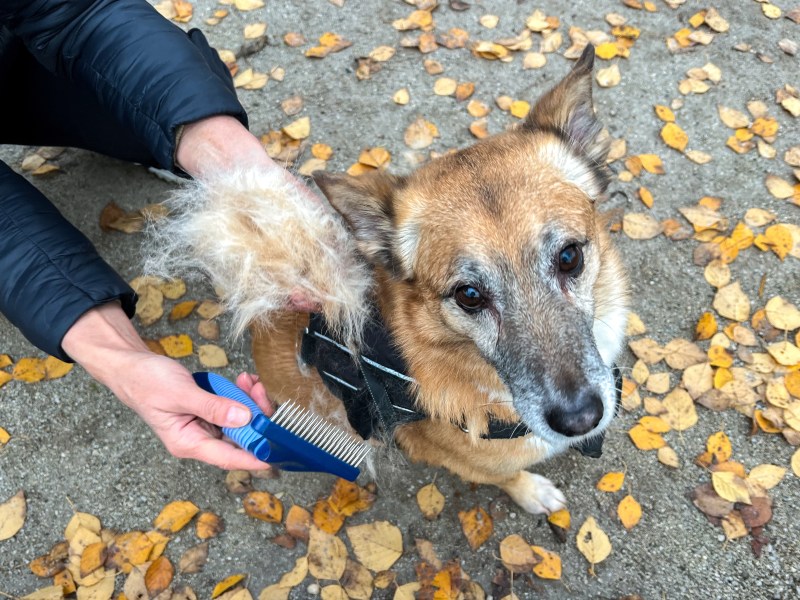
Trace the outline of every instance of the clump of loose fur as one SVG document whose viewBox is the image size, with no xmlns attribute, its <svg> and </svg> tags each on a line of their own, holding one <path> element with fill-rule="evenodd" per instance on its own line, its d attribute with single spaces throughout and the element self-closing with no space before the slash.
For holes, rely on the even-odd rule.
<svg viewBox="0 0 800 600">
<path fill-rule="evenodd" d="M 302 297 L 318 303 L 326 320 L 346 344 L 357 345 L 368 311 L 368 293 L 372 280 L 370 271 L 361 258 L 343 221 L 325 201 L 299 192 L 286 172 L 250 169 L 219 175 L 204 181 L 189 182 L 174 192 L 167 203 L 171 216 L 149 223 L 145 273 L 167 277 L 195 278 L 199 275 L 207 277 L 232 317 L 233 334 L 239 336 L 250 324 L 269 328 L 276 312 L 286 309 L 292 298 Z"/>
</svg>

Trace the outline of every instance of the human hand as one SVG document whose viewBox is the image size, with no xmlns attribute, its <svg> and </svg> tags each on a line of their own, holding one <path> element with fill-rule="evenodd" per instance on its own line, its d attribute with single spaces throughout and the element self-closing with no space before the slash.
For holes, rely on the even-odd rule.
<svg viewBox="0 0 800 600">
<path fill-rule="evenodd" d="M 278 181 L 284 180 L 302 196 L 321 206 L 328 206 L 326 201 L 288 171 L 273 161 L 268 155 L 261 141 L 252 134 L 236 119 L 230 116 L 218 115 L 185 125 L 176 149 L 175 158 L 177 165 L 194 178 L 201 181 L 213 179 L 215 175 L 242 169 L 255 169 L 274 175 Z M 314 312 L 322 309 L 319 300 L 311 298 L 298 287 L 290 293 L 287 309 L 302 312 Z"/>
<path fill-rule="evenodd" d="M 237 427 L 247 424 L 251 417 L 249 410 L 238 402 L 208 393 L 197 386 L 189 371 L 176 361 L 153 353 L 148 350 L 117 303 L 111 303 L 90 310 L 79 319 L 67 333 L 62 343 L 64 350 L 96 379 L 108 387 L 125 404 L 135 411 L 153 430 L 171 454 L 179 458 L 191 458 L 226 469 L 264 470 L 271 467 L 246 451 L 223 439 L 220 427 Z M 273 410 L 263 385 L 253 376 L 242 373 L 236 381 L 269 417 Z"/>
</svg>

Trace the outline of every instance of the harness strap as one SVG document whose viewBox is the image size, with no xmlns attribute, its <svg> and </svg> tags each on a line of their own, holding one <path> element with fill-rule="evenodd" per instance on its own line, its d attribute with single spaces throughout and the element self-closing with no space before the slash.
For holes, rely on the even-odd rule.
<svg viewBox="0 0 800 600">
<path fill-rule="evenodd" d="M 327 388 L 343 402 L 350 424 L 362 438 L 367 439 L 381 431 L 390 435 L 398 426 L 428 418 L 426 414 L 417 410 L 411 390 L 416 381 L 406 374 L 405 364 L 383 323 L 374 319 L 367 324 L 364 336 L 364 351 L 356 356 L 351 350 L 334 339 L 320 314 L 311 314 L 309 324 L 302 337 L 300 353 L 303 363 L 316 368 Z M 509 423 L 490 418 L 487 432 L 480 437 L 487 439 L 513 439 L 531 434 L 530 429 L 522 422 Z M 601 456 L 604 435 L 600 434 L 574 447 L 584 455 L 594 457 Z M 621 373 L 614 367 L 618 401 L 621 388 Z"/>
</svg>

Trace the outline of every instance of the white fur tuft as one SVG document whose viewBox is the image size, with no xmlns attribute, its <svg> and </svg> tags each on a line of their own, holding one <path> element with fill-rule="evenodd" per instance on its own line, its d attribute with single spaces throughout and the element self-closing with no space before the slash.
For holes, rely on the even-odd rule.
<svg viewBox="0 0 800 600">
<path fill-rule="evenodd" d="M 302 297 L 318 303 L 327 321 L 350 346 L 358 343 L 368 311 L 368 293 L 372 279 L 370 271 L 361 258 L 343 220 L 323 201 L 298 191 L 290 176 L 282 171 L 267 172 L 251 169 L 219 175 L 203 182 L 191 181 L 175 191 L 167 203 L 171 216 L 149 224 L 149 240 L 144 272 L 165 277 L 208 278 L 232 317 L 234 335 L 239 336 L 250 325 L 270 327 L 275 313 L 286 309 L 292 298 Z"/>
</svg>

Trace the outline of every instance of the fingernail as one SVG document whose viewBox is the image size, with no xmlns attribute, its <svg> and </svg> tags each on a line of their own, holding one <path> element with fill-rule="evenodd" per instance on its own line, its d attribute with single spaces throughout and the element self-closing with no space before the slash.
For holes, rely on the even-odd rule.
<svg viewBox="0 0 800 600">
<path fill-rule="evenodd" d="M 228 424 L 229 422 L 231 427 L 240 427 L 249 423 L 251 416 L 250 411 L 245 407 L 234 405 L 229 408 L 227 415 Z"/>
</svg>

